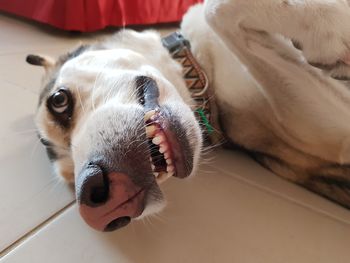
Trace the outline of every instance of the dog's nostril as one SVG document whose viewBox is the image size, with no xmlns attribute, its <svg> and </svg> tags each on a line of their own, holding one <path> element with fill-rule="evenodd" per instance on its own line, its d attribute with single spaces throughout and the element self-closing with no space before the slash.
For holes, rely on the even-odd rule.
<svg viewBox="0 0 350 263">
<path fill-rule="evenodd" d="M 84 204 L 91 207 L 97 207 L 107 202 L 109 195 L 109 180 L 107 176 L 103 172 L 100 166 L 92 163 L 89 163 L 80 175 L 77 184 L 76 183 L 77 196 L 79 203 Z"/>
<path fill-rule="evenodd" d="M 107 225 L 104 230 L 106 232 L 114 231 L 115 230 L 123 227 L 129 224 L 131 220 L 131 218 L 127 216 L 123 216 L 125 217 L 120 217 L 114 220 Z"/>
<path fill-rule="evenodd" d="M 104 186 L 98 186 L 100 187 L 96 187 L 92 188 L 90 197 L 90 201 L 95 204 L 99 204 L 104 203 L 107 201 L 108 197 L 108 187 Z"/>
</svg>

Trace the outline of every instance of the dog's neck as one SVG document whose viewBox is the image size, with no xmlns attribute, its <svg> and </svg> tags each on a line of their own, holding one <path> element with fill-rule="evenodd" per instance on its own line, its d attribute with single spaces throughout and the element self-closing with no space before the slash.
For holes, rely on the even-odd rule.
<svg viewBox="0 0 350 263">
<path fill-rule="evenodd" d="M 217 113 L 217 107 L 215 103 L 215 100 L 209 85 L 209 81 L 207 76 L 194 57 L 191 52 L 190 42 L 183 37 L 179 32 L 175 32 L 161 39 L 162 40 L 163 46 L 168 49 L 173 59 L 182 65 L 183 69 L 183 76 L 184 80 L 194 102 L 194 104 L 192 108 L 198 121 L 202 127 L 204 139 L 208 144 L 216 144 L 222 140 L 222 134 L 216 119 Z"/>
</svg>

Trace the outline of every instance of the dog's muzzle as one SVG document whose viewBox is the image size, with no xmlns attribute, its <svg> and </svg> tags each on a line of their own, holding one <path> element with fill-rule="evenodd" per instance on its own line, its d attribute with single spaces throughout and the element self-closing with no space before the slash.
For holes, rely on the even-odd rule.
<svg viewBox="0 0 350 263">
<path fill-rule="evenodd" d="M 171 177 L 185 178 L 191 174 L 193 167 L 193 151 L 187 139 L 185 130 L 178 117 L 171 114 L 171 109 L 165 106 L 160 106 L 158 102 L 159 94 L 157 83 L 149 77 L 141 76 L 136 79 L 139 102 L 143 107 L 136 107 L 132 110 L 128 107 L 102 108 L 86 121 L 86 127 L 79 138 L 89 138 L 91 145 L 87 154 L 88 158 L 76 177 L 76 194 L 81 216 L 93 228 L 100 231 L 112 231 L 128 224 L 132 219 L 140 216 L 147 206 L 160 202 L 162 196 L 159 185 Z M 106 127 L 106 121 L 108 125 L 108 131 Z"/>
<path fill-rule="evenodd" d="M 95 130 L 90 128 L 92 132 L 84 137 L 94 138 L 90 140 L 98 144 L 88 155 L 92 156 L 81 169 L 76 179 L 76 195 L 81 216 L 93 228 L 100 231 L 112 231 L 125 226 L 134 218 L 139 217 L 145 209 L 147 196 L 149 202 L 148 190 L 152 189 L 153 194 L 157 186 L 156 178 L 153 174 L 151 158 L 157 159 L 158 155 L 152 151 L 153 156 L 149 155 L 151 151 L 149 139 L 146 135 L 144 120 L 144 111 L 134 110 L 134 114 L 128 113 L 129 109 L 121 109 L 100 111 L 95 117 L 90 119 L 88 125 L 94 125 L 99 128 Z M 148 77 L 141 76 L 136 79 L 138 93 L 145 112 L 158 107 L 159 92 L 155 81 Z M 118 132 L 106 132 L 104 122 L 109 122 L 110 131 L 118 130 Z M 126 130 L 136 128 L 132 132 Z"/>
<path fill-rule="evenodd" d="M 116 172 L 104 173 L 101 168 L 101 167 L 96 164 L 89 163 L 82 171 L 77 181 L 76 192 L 80 213 L 86 222 L 92 227 L 97 230 L 104 231 L 112 231 L 127 225 L 131 219 L 140 216 L 144 209 L 145 190 L 133 183 L 128 175 Z"/>
</svg>

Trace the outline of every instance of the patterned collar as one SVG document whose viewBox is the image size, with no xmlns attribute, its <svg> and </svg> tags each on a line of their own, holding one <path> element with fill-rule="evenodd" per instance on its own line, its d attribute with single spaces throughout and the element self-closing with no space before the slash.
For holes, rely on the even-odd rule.
<svg viewBox="0 0 350 263">
<path fill-rule="evenodd" d="M 223 141 L 223 137 L 217 119 L 217 107 L 213 95 L 209 86 L 209 81 L 206 74 L 195 59 L 191 51 L 190 43 L 179 32 L 175 32 L 161 39 L 162 40 L 163 46 L 166 47 L 173 58 L 183 66 L 183 77 L 190 92 L 195 104 L 192 108 L 198 121 L 201 126 L 205 143 L 214 145 Z"/>
</svg>

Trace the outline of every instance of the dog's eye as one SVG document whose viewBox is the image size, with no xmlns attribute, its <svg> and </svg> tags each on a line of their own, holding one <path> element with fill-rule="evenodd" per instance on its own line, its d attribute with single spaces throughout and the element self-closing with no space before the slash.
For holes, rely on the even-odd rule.
<svg viewBox="0 0 350 263">
<path fill-rule="evenodd" d="M 69 89 L 63 87 L 53 93 L 48 99 L 47 102 L 47 107 L 49 111 L 60 125 L 66 128 L 68 128 L 70 124 L 72 118 L 74 106 L 74 99 Z"/>
<path fill-rule="evenodd" d="M 60 89 L 51 96 L 50 100 L 50 104 L 53 111 L 57 113 L 61 113 L 65 112 L 68 108 L 70 103 L 70 96 L 67 90 L 61 89 Z"/>
</svg>

